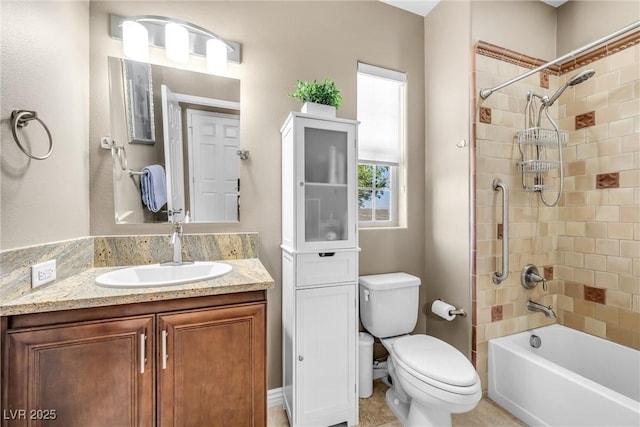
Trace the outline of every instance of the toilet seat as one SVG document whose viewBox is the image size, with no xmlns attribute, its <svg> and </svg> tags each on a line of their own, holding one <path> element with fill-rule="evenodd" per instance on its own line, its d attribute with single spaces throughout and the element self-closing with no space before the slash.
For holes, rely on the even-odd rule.
<svg viewBox="0 0 640 427">
<path fill-rule="evenodd" d="M 408 335 L 395 340 L 393 344 L 393 356 L 398 366 L 413 377 L 420 381 L 447 392 L 464 395 L 477 393 L 480 387 L 479 377 L 468 359 L 460 352 L 452 346 L 434 337 L 426 335 Z"/>
</svg>

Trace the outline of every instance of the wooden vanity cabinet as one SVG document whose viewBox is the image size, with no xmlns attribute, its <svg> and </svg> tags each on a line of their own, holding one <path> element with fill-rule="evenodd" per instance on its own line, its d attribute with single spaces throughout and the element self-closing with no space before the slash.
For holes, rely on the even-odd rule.
<svg viewBox="0 0 640 427">
<path fill-rule="evenodd" d="M 265 342 L 265 304 L 253 304 L 241 306 L 163 314 L 158 315 L 161 340 L 158 356 L 158 403 L 158 425 L 163 427 L 174 426 L 250 426 L 265 425 L 266 395 L 255 391 L 265 388 L 264 373 L 266 369 L 264 356 Z"/>
<path fill-rule="evenodd" d="M 236 294 L 27 315 L 2 318 L 2 426 L 126 427 L 163 426 L 266 426 L 266 304 L 264 291 Z"/>
<path fill-rule="evenodd" d="M 42 425 L 51 426 L 152 426 L 154 419 L 154 370 L 152 361 L 144 361 L 145 355 L 152 355 L 152 341 L 145 338 L 154 331 L 153 315 L 132 318 L 37 328 L 30 330 L 9 331 L 7 339 L 8 387 L 3 393 L 8 399 L 8 404 L 3 407 L 3 420 L 10 426 Z"/>
</svg>

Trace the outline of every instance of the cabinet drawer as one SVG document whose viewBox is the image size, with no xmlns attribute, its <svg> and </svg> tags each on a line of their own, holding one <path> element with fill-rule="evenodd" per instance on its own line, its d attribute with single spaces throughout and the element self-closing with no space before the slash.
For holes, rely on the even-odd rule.
<svg viewBox="0 0 640 427">
<path fill-rule="evenodd" d="M 357 278 L 357 254 L 354 252 L 321 252 L 315 253 L 297 254 L 297 268 L 296 281 L 298 287 L 345 282 L 354 282 Z"/>
</svg>

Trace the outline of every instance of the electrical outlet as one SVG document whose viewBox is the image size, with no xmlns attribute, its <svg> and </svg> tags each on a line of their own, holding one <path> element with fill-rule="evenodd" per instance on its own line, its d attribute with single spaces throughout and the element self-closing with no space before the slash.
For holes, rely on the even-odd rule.
<svg viewBox="0 0 640 427">
<path fill-rule="evenodd" d="M 56 260 L 54 259 L 48 261 L 33 265 L 32 264 L 31 271 L 31 276 L 32 288 L 35 288 L 44 284 L 52 281 L 56 279 Z"/>
</svg>

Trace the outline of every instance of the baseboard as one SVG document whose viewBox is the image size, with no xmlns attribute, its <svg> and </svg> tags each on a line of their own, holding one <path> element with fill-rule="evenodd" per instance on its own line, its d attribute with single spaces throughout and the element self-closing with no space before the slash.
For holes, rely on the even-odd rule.
<svg viewBox="0 0 640 427">
<path fill-rule="evenodd" d="M 278 406 L 282 406 L 284 405 L 284 401 L 283 394 L 281 386 L 280 388 L 268 390 L 267 395 L 267 407 L 269 408 Z"/>
</svg>

